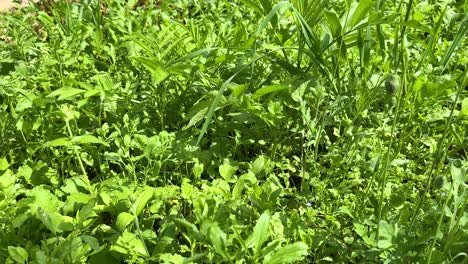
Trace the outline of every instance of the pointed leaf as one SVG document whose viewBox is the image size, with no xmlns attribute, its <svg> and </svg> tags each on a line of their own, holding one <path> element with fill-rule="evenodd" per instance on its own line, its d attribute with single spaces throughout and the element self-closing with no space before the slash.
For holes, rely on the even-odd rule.
<svg viewBox="0 0 468 264">
<path fill-rule="evenodd" d="M 271 214 L 269 210 L 266 210 L 260 217 L 257 222 L 252 233 L 249 237 L 246 242 L 246 246 L 249 248 L 255 248 L 255 252 L 259 252 L 260 249 L 263 244 L 267 239 L 269 234 L 268 231 L 270 222 Z"/>
<path fill-rule="evenodd" d="M 135 212 L 137 217 L 139 215 L 140 215 L 142 211 L 148 202 L 153 196 L 154 192 L 154 188 L 147 186 L 146 186 L 144 191 L 139 195 L 135 203 L 136 208 Z"/>
<path fill-rule="evenodd" d="M 253 99 L 257 99 L 261 97 L 270 93 L 282 91 L 290 89 L 288 88 L 290 87 L 283 85 L 268 85 L 270 86 L 265 86 L 257 90 L 256 91 L 252 96 Z"/>
<path fill-rule="evenodd" d="M 67 146 L 71 145 L 71 143 L 69 139 L 65 137 L 61 137 L 63 138 L 60 138 L 46 142 L 47 143 L 43 144 L 43 147 L 52 147 L 63 146 Z"/>
<path fill-rule="evenodd" d="M 186 228 L 188 232 L 190 237 L 193 237 L 198 240 L 201 240 L 201 236 L 199 231 L 197 227 L 193 224 L 184 219 L 180 218 L 179 218 L 172 219 L 176 225 L 185 227 Z"/>
<path fill-rule="evenodd" d="M 58 96 L 58 100 L 62 100 L 67 99 L 74 97 L 79 94 L 87 92 L 86 90 L 82 89 L 68 87 L 64 87 L 59 89 L 58 89 L 50 93 L 47 97 L 53 97 Z"/>
<path fill-rule="evenodd" d="M 221 230 L 216 222 L 209 223 L 210 226 L 209 235 L 210 240 L 216 252 L 225 258 L 229 258 L 227 253 L 226 252 L 226 243 L 227 235 Z"/>
<path fill-rule="evenodd" d="M 136 217 L 131 214 L 126 212 L 122 212 L 117 216 L 116 225 L 117 229 L 120 231 L 124 231 L 126 228 L 135 218 Z"/>
<path fill-rule="evenodd" d="M 3 171 L 9 168 L 10 165 L 9 164 L 8 160 L 5 158 L 0 158 L 0 171 Z"/>
<path fill-rule="evenodd" d="M 359 3 L 353 2 L 353 3 L 350 8 L 349 13 L 345 13 L 342 19 L 342 24 L 346 29 L 351 30 L 357 25 L 364 20 L 364 19 L 368 14 L 374 5 L 373 1 L 371 0 L 360 0 Z"/>
</svg>

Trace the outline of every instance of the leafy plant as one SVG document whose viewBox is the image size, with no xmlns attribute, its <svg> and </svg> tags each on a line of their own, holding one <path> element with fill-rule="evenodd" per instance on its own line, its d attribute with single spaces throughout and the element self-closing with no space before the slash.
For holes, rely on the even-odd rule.
<svg viewBox="0 0 468 264">
<path fill-rule="evenodd" d="M 317 263 L 330 262 L 345 263 L 392 262 L 467 263 L 467 125 L 468 107 L 467 94 L 467 6 L 460 1 L 321 1 L 222 0 L 112 1 L 84 0 L 76 1 L 42 2 L 0 14 L 0 262 L 10 263 Z"/>
</svg>

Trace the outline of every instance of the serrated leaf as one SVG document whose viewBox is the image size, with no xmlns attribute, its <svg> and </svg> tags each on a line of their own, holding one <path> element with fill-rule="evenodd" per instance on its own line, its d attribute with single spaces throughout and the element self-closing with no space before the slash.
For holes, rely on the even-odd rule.
<svg viewBox="0 0 468 264">
<path fill-rule="evenodd" d="M 117 229 L 122 232 L 123 231 L 127 228 L 127 227 L 135 218 L 136 217 L 131 214 L 126 212 L 122 212 L 117 216 L 116 225 Z"/>
<path fill-rule="evenodd" d="M 8 246 L 8 251 L 9 257 L 18 263 L 26 263 L 28 259 L 28 255 L 27 251 L 23 248 L 22 247 L 18 247 Z"/>
<path fill-rule="evenodd" d="M 284 264 L 291 263 L 303 260 L 306 255 L 307 257 L 308 251 L 308 246 L 302 242 L 298 242 L 288 245 L 287 245 L 281 248 L 271 256 L 268 260 L 264 261 L 265 264 Z"/>
<path fill-rule="evenodd" d="M 266 210 L 266 211 L 262 213 L 257 222 L 252 233 L 248 238 L 246 242 L 246 246 L 249 248 L 255 248 L 255 252 L 259 252 L 264 242 L 265 242 L 269 235 L 268 230 L 270 222 L 271 214 L 269 210 Z"/>
</svg>

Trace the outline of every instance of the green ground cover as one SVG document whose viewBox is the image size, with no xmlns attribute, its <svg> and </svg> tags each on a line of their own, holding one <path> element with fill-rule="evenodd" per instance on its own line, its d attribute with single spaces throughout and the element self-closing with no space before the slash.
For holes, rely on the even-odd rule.
<svg viewBox="0 0 468 264">
<path fill-rule="evenodd" d="M 467 79 L 468 51 L 468 5 L 465 1 L 295 0 L 207 0 L 112 1 L 82 0 L 78 3 L 60 2 L 27 7 L 0 16 L 0 263 L 468 263 L 468 98 Z"/>
</svg>

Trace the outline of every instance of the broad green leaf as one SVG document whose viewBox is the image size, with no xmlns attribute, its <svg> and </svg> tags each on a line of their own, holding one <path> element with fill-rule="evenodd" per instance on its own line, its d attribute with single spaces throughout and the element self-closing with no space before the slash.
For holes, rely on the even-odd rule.
<svg viewBox="0 0 468 264">
<path fill-rule="evenodd" d="M 203 225 L 208 224 L 209 226 L 209 237 L 212 244 L 216 252 L 225 258 L 229 258 L 227 253 L 226 252 L 226 243 L 227 235 L 221 230 L 216 222 L 210 221 L 209 220 L 209 224 L 206 220 Z"/>
<path fill-rule="evenodd" d="M 34 189 L 30 191 L 29 196 L 33 198 L 35 202 L 30 205 L 30 206 L 32 213 L 35 214 L 38 208 L 40 208 L 50 213 L 52 212 L 56 212 L 59 208 L 61 208 L 63 203 L 54 195 L 48 190 L 41 186 L 39 186 L 34 188 Z"/>
<path fill-rule="evenodd" d="M 342 27 L 339 19 L 336 13 L 332 11 L 324 11 L 325 18 L 327 19 L 328 25 L 331 31 L 331 33 L 334 38 L 338 38 L 342 33 Z"/>
<path fill-rule="evenodd" d="M 219 172 L 221 176 L 224 179 L 229 182 L 236 171 L 237 171 L 238 167 L 236 166 L 232 166 L 229 162 L 228 160 L 224 160 L 223 164 L 219 167 Z"/>
<path fill-rule="evenodd" d="M 137 198 L 135 202 L 135 210 L 136 216 L 139 216 L 144 208 L 148 202 L 153 196 L 154 192 L 154 188 L 147 186 L 145 186 L 145 190 L 141 193 L 139 193 Z"/>
<path fill-rule="evenodd" d="M 115 251 L 129 256 L 136 255 L 146 257 L 150 256 L 149 255 L 144 244 L 135 234 L 126 231 L 117 237 L 116 242 L 111 245 L 110 249 L 111 251 Z"/>
<path fill-rule="evenodd" d="M 240 176 L 237 180 L 232 192 L 233 198 L 236 199 L 240 198 L 243 190 L 249 185 L 254 185 L 257 181 L 257 179 L 255 175 L 252 171 L 249 171 L 249 172 Z"/>
<path fill-rule="evenodd" d="M 88 90 L 84 95 L 85 98 L 88 98 L 94 96 L 100 95 L 103 93 L 100 90 L 96 89 L 91 89 L 93 90 Z"/>
<path fill-rule="evenodd" d="M 452 180 L 453 184 L 453 188 L 454 196 L 458 196 L 458 194 L 460 186 L 463 186 L 466 179 L 466 168 L 459 168 L 452 164 L 451 169 Z M 458 198 L 460 197 L 456 197 L 454 198 Z"/>
<path fill-rule="evenodd" d="M 67 215 L 68 214 L 75 212 L 76 208 L 80 205 L 83 205 L 89 202 L 92 198 L 90 195 L 79 192 L 75 193 L 73 193 L 68 196 L 67 195 L 67 200 L 64 205 L 63 208 L 63 213 Z"/>
<path fill-rule="evenodd" d="M 344 14 L 342 18 L 341 25 L 342 23 L 343 27 L 349 30 L 353 29 L 355 26 L 362 22 L 365 17 L 369 15 L 368 14 L 372 8 L 375 4 L 372 0 L 361 0 L 357 3 L 358 2 L 353 2 L 349 8 L 349 12 Z"/>
<path fill-rule="evenodd" d="M 75 97 L 77 95 L 87 92 L 86 90 L 82 89 L 68 87 L 65 87 L 58 89 L 49 94 L 47 97 L 53 97 L 58 96 L 58 100 L 63 100 Z"/>
<path fill-rule="evenodd" d="M 114 87 L 114 85 L 113 81 L 111 77 L 108 73 L 100 73 L 102 74 L 98 74 L 92 77 L 92 79 L 97 81 L 101 89 L 105 91 L 112 91 Z"/>
<path fill-rule="evenodd" d="M 27 109 L 31 108 L 33 105 L 33 101 L 35 98 L 35 96 L 33 95 L 28 95 L 29 97 L 26 96 L 20 99 L 16 105 L 15 110 L 17 112 L 22 112 Z"/>
<path fill-rule="evenodd" d="M 257 222 L 252 233 L 248 238 L 246 242 L 246 246 L 249 248 L 255 248 L 254 250 L 255 252 L 259 252 L 263 244 L 267 239 L 269 234 L 268 231 L 270 222 L 271 214 L 269 210 L 266 210 L 260 217 Z"/>
<path fill-rule="evenodd" d="M 79 220 L 80 222 L 81 223 L 91 218 L 97 217 L 97 214 L 95 210 L 96 203 L 96 199 L 92 198 L 94 199 L 90 199 L 83 207 L 82 205 L 81 209 L 77 212 L 76 216 L 76 220 Z"/>
<path fill-rule="evenodd" d="M 189 234 L 189 236 L 194 238 L 197 240 L 201 240 L 201 235 L 197 227 L 193 224 L 184 219 L 180 218 L 176 218 L 172 220 L 174 221 L 174 223 L 178 225 L 186 228 Z"/>
<path fill-rule="evenodd" d="M 99 240 L 96 238 L 92 236 L 86 235 L 82 235 L 79 237 L 95 251 L 99 250 L 100 249 Z"/>
<path fill-rule="evenodd" d="M 383 249 L 391 247 L 393 245 L 392 240 L 395 231 L 393 226 L 386 221 L 382 220 L 379 223 L 380 229 L 378 242 L 377 246 Z"/>
<path fill-rule="evenodd" d="M 354 230 L 363 240 L 368 246 L 376 246 L 375 239 L 375 235 L 373 235 L 369 234 L 368 229 L 367 227 L 360 223 L 355 222 L 353 223 L 354 227 Z"/>
<path fill-rule="evenodd" d="M 56 212 L 49 213 L 40 207 L 38 207 L 36 215 L 37 217 L 53 234 L 64 231 L 69 231 L 73 228 L 72 223 L 73 219 L 72 218 L 67 216 L 63 216 L 60 214 Z"/>
<path fill-rule="evenodd" d="M 63 137 L 62 138 L 58 138 L 54 140 L 49 141 L 43 144 L 43 147 L 53 147 L 64 146 L 68 146 L 72 145 L 69 139 L 70 138 Z"/>
<path fill-rule="evenodd" d="M 9 164 L 8 160 L 5 158 L 0 158 L 0 171 L 3 171 L 9 168 L 10 165 Z"/>
<path fill-rule="evenodd" d="M 49 264 L 48 261 L 48 259 L 45 252 L 41 250 L 37 250 L 35 253 L 35 260 L 37 264 Z"/>
<path fill-rule="evenodd" d="M 263 263 L 268 264 L 281 264 L 294 263 L 303 260 L 306 255 L 307 257 L 308 251 L 308 246 L 305 244 L 301 242 L 297 242 L 289 245 L 287 245 L 281 248 L 276 252 L 267 260 Z"/>
<path fill-rule="evenodd" d="M 257 90 L 256 91 L 252 96 L 253 99 L 257 99 L 261 97 L 270 93 L 282 91 L 290 89 L 288 88 L 290 87 L 283 85 L 268 85 L 270 86 L 265 86 Z"/>
<path fill-rule="evenodd" d="M 17 175 L 20 177 L 23 177 L 25 181 L 29 183 L 30 184 L 32 184 L 32 182 L 31 178 L 33 174 L 33 169 L 29 166 L 27 164 L 23 164 L 18 170 L 18 171 Z M 1 165 L 1 159 L 0 162 L 0 170 L 2 170 Z"/>
<path fill-rule="evenodd" d="M 201 177 L 202 172 L 203 174 L 204 168 L 204 164 L 199 162 L 198 160 L 197 160 L 194 165 L 192 169 L 192 171 L 194 175 L 195 179 L 200 179 Z"/>
<path fill-rule="evenodd" d="M 283 239 L 277 239 L 275 240 L 270 242 L 267 246 L 262 248 L 260 255 L 265 256 L 265 261 L 269 260 L 272 254 L 276 251 L 281 247 L 281 240 Z"/>
<path fill-rule="evenodd" d="M 126 212 L 122 212 L 117 216 L 116 225 L 117 229 L 122 232 L 123 231 L 127 228 L 128 225 L 133 222 L 135 218 L 136 217 L 131 214 Z"/>
<path fill-rule="evenodd" d="M 265 165 L 267 161 L 265 157 L 262 155 L 255 159 L 255 160 L 252 165 L 252 169 L 253 173 L 257 175 L 265 171 Z"/>
<path fill-rule="evenodd" d="M 12 259 L 17 263 L 26 263 L 28 260 L 28 253 L 24 248 L 20 247 L 18 247 L 8 246 L 8 253 L 10 258 Z"/>
</svg>

